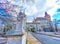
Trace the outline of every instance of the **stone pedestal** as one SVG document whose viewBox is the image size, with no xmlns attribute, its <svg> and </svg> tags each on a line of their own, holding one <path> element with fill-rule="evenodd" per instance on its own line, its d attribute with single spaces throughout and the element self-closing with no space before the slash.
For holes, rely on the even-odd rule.
<svg viewBox="0 0 60 44">
<path fill-rule="evenodd" d="M 22 23 L 20 22 L 19 21 L 16 25 L 16 29 L 13 29 L 6 33 L 7 43 L 8 44 L 26 44 L 26 33 L 23 33 L 24 28 L 23 30 Z"/>
<path fill-rule="evenodd" d="M 7 44 L 26 44 L 26 34 L 22 35 L 8 35 L 6 36 L 7 40 Z"/>
</svg>

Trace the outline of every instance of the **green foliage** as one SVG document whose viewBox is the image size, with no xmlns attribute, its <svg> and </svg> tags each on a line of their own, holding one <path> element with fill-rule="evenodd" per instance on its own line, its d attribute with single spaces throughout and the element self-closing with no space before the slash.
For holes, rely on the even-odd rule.
<svg viewBox="0 0 60 44">
<path fill-rule="evenodd" d="M 55 27 L 56 33 L 58 31 L 57 26 L 55 23 Z"/>
<path fill-rule="evenodd" d="M 29 30 L 29 28 L 27 26 L 26 29 L 27 33 Z"/>
<path fill-rule="evenodd" d="M 4 29 L 4 31 L 3 29 L 4 35 L 8 30 L 12 29 L 12 25 L 11 24 L 7 24 Z"/>
<path fill-rule="evenodd" d="M 31 31 L 34 32 L 35 32 L 35 28 L 31 28 Z"/>
</svg>

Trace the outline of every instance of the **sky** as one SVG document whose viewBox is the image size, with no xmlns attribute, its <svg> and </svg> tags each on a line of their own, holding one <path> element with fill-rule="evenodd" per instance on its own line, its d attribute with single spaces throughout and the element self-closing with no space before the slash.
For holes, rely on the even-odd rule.
<svg viewBox="0 0 60 44">
<path fill-rule="evenodd" d="M 53 20 L 54 18 L 56 18 L 56 14 L 60 14 L 57 12 L 57 10 L 60 7 L 60 0 L 23 0 L 23 1 L 26 1 L 24 3 L 22 3 L 22 0 L 7 0 L 10 1 L 12 4 L 16 4 L 16 5 L 21 6 L 23 5 L 23 7 L 24 8 L 23 11 L 25 10 L 25 13 L 27 15 L 27 21 L 29 21 L 29 22 L 32 21 L 33 19 L 37 17 L 44 17 L 45 14 L 45 10 L 51 16 L 51 20 Z M 2 1 L 1 1 L 2 2 Z M 56 12 L 57 12 L 57 13 Z M 56 14 L 55 13 L 56 13 Z"/>
<path fill-rule="evenodd" d="M 35 3 L 30 3 L 32 2 L 28 3 L 26 11 L 27 16 L 27 20 L 30 21 L 34 19 L 34 17 L 44 17 L 45 13 L 45 11 L 49 13 L 48 14 L 51 16 L 51 20 L 52 20 L 56 17 L 55 12 L 56 14 L 56 11 L 60 6 L 59 7 L 60 0 L 36 0 L 38 1 L 35 0 Z M 54 16 L 54 17 L 53 18 L 53 16 Z"/>
</svg>

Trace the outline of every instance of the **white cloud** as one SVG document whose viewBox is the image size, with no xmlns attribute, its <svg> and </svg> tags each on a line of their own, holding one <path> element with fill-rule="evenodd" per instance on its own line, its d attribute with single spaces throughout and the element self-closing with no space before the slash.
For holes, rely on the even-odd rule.
<svg viewBox="0 0 60 44">
<path fill-rule="evenodd" d="M 53 7 L 47 11 L 49 15 L 50 13 L 51 17 L 51 20 L 53 20 L 53 17 L 52 17 L 56 12 L 56 11 L 58 7 L 59 9 L 60 5 L 57 4 L 59 3 L 54 3 Z M 55 2 L 55 1 L 54 0 L 54 2 Z M 50 5 L 50 7 L 51 7 L 51 6 Z"/>
<path fill-rule="evenodd" d="M 58 4 L 57 6 L 58 2 L 56 5 L 56 0 L 34 0 L 34 3 L 31 1 L 24 4 L 24 5 L 26 9 L 25 14 L 26 12 L 26 15 L 30 16 L 37 15 L 38 18 L 38 16 L 43 17 L 46 10 L 49 14 L 50 14 L 52 19 L 54 18 L 52 17 L 56 10 L 56 9 L 60 7 Z M 19 2 L 14 4 L 19 4 L 19 6 L 21 1 L 19 0 L 18 1 Z M 13 2 L 13 1 L 12 0 L 12 2 Z M 22 4 L 22 3 L 21 2 L 21 4 Z M 16 1 L 17 1 L 17 0 L 16 0 Z"/>
<path fill-rule="evenodd" d="M 38 12 L 37 8 L 35 7 L 37 6 L 32 6 L 32 10 L 33 14 Z"/>
<path fill-rule="evenodd" d="M 0 0 L 0 3 L 6 3 L 8 1 L 4 0 Z"/>
<path fill-rule="evenodd" d="M 56 1 L 57 0 L 47 0 L 46 6 L 49 7 L 54 6 Z"/>
<path fill-rule="evenodd" d="M 45 6 L 46 0 L 36 0 L 38 1 L 35 0 L 35 2 L 31 7 L 30 3 L 28 6 L 27 4 L 26 13 L 27 15 L 32 15 L 43 16 L 43 13 L 45 9 Z M 29 13 L 30 13 L 31 14 L 29 14 Z"/>
<path fill-rule="evenodd" d="M 25 13 L 30 16 L 36 14 L 38 12 L 37 8 L 33 5 L 32 7 L 28 6 L 27 5 L 26 12 Z"/>
<path fill-rule="evenodd" d="M 11 0 L 6 0 L 9 1 L 13 1 Z"/>
</svg>

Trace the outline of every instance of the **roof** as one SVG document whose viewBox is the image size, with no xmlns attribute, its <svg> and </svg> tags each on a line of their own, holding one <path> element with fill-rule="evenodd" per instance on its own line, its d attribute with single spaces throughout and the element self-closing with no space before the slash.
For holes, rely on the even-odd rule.
<svg viewBox="0 0 60 44">
<path fill-rule="evenodd" d="M 36 21 L 37 20 L 48 20 L 46 18 L 42 17 L 38 17 L 34 20 Z"/>
<path fill-rule="evenodd" d="M 26 24 L 36 24 L 36 22 L 26 22 Z M 39 24 L 39 23 L 38 22 L 38 24 Z"/>
</svg>

